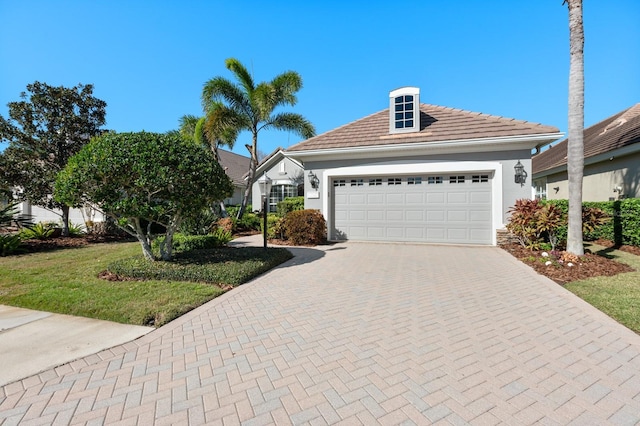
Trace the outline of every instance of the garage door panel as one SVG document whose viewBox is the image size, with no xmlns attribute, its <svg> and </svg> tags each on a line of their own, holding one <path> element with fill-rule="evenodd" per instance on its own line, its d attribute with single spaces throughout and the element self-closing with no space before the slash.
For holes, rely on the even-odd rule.
<svg viewBox="0 0 640 426">
<path fill-rule="evenodd" d="M 380 205 L 384 203 L 384 195 L 379 193 L 374 193 L 376 194 L 367 194 L 367 203 L 370 205 Z"/>
<path fill-rule="evenodd" d="M 365 186 L 351 186 L 347 184 L 354 178 L 340 178 L 334 189 L 334 238 L 345 238 L 355 240 L 400 241 L 418 241 L 439 243 L 492 244 L 492 206 L 491 177 L 484 182 L 473 181 L 471 174 L 456 174 L 455 179 L 450 179 L 449 174 L 437 176 L 425 175 L 420 179 L 392 176 L 355 178 L 364 180 Z M 370 181 L 381 181 L 382 185 L 366 185 Z M 347 185 L 341 186 L 341 181 L 346 181 Z"/>
<path fill-rule="evenodd" d="M 450 204 L 467 204 L 468 202 L 468 193 L 466 192 L 451 192 L 447 194 L 447 203 Z"/>
<path fill-rule="evenodd" d="M 396 204 L 403 204 L 404 202 L 404 194 L 393 193 L 391 194 L 386 194 L 386 200 L 387 204 L 391 205 Z"/>
<path fill-rule="evenodd" d="M 447 222 L 451 223 L 452 222 L 468 222 L 468 220 L 469 216 L 467 211 L 463 210 L 449 210 L 447 213 Z"/>
<path fill-rule="evenodd" d="M 423 222 L 424 220 L 424 211 L 417 211 L 407 210 L 405 213 L 405 220 L 408 221 L 418 221 Z"/>
<path fill-rule="evenodd" d="M 400 221 L 404 220 L 404 211 L 402 210 L 387 210 L 386 213 L 386 217 L 387 221 Z"/>
</svg>

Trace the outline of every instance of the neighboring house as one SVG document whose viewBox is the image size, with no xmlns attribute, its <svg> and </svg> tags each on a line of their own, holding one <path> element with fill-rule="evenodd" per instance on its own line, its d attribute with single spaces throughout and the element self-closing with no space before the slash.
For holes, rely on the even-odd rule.
<svg viewBox="0 0 640 426">
<path fill-rule="evenodd" d="M 640 198 L 640 102 L 630 108 L 616 114 L 584 130 L 584 162 L 583 201 L 604 201 L 622 198 Z M 567 152 L 567 138 L 533 157 L 533 182 L 536 198 L 561 199 L 568 199 Z"/>
<path fill-rule="evenodd" d="M 269 212 L 277 212 L 277 203 L 288 197 L 300 196 L 304 195 L 304 169 L 301 163 L 292 158 L 287 158 L 281 148 L 277 148 L 268 156 L 261 161 L 257 168 L 252 191 L 252 209 L 257 211 L 262 209 L 262 198 L 260 189 L 257 180 L 266 173 L 267 177 L 271 180 L 271 187 L 269 199 Z"/>
<path fill-rule="evenodd" d="M 419 88 L 405 87 L 389 93 L 389 108 L 292 146 L 284 154 L 305 164 L 305 208 L 321 210 L 327 222 L 329 240 L 358 240 L 496 245 L 496 232 L 504 228 L 508 210 L 517 199 L 530 198 L 530 183 L 515 183 L 515 166 L 523 165 L 525 173 L 531 171 L 531 150 L 557 139 L 563 135 L 555 127 L 456 109 L 419 103 Z M 319 186 L 316 191 L 311 187 L 310 176 L 318 177 Z"/>
<path fill-rule="evenodd" d="M 245 177 L 250 165 L 250 158 L 222 149 L 218 149 L 219 161 L 225 172 L 233 182 L 234 190 L 233 196 L 224 200 L 225 205 L 241 205 L 246 185 L 246 181 Z"/>
</svg>

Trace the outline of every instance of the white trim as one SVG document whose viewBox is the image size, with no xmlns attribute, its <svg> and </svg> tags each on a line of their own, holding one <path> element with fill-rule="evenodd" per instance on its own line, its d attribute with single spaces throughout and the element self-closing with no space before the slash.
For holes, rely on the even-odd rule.
<svg viewBox="0 0 640 426">
<path fill-rule="evenodd" d="M 326 169 L 323 174 L 322 188 L 325 188 L 325 195 L 322 201 L 322 211 L 329 229 L 333 226 L 330 205 L 330 199 L 332 188 L 329 184 L 333 177 L 365 176 L 372 175 L 423 174 L 453 172 L 493 172 L 492 187 L 492 245 L 497 245 L 496 230 L 503 228 L 502 218 L 503 214 L 502 173 L 503 164 L 499 162 L 456 161 L 452 162 L 425 163 L 396 165 L 376 165 L 360 166 Z"/>
<path fill-rule="evenodd" d="M 333 159 L 375 158 L 386 157 L 392 155 L 414 155 L 425 154 L 429 155 L 438 154 L 507 151 L 511 151 L 519 149 L 532 149 L 542 141 L 552 141 L 562 137 L 564 133 L 549 133 L 545 134 L 501 137 L 479 139 L 461 139 L 444 141 L 416 142 L 396 144 L 374 145 L 299 151 L 284 151 L 284 155 L 290 158 L 299 158 L 303 159 L 311 157 L 317 161 Z"/>
</svg>

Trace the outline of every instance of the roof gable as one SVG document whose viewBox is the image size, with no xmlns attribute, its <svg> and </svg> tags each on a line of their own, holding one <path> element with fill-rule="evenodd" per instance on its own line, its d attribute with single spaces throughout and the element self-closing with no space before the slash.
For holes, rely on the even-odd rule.
<svg viewBox="0 0 640 426">
<path fill-rule="evenodd" d="M 420 143 L 483 139 L 516 136 L 558 133 L 558 128 L 530 122 L 428 104 L 420 104 L 420 131 L 415 133 L 389 134 L 389 110 L 386 109 L 332 130 L 299 143 L 289 148 L 288 152 L 359 147 L 373 147 L 385 145 L 405 144 L 415 142 Z"/>
<path fill-rule="evenodd" d="M 222 149 L 218 149 L 219 162 L 233 183 L 237 185 L 244 185 L 244 176 L 249 168 L 250 158 Z"/>
<path fill-rule="evenodd" d="M 584 130 L 584 155 L 585 159 L 609 152 L 627 146 L 640 142 L 640 103 L 633 106 L 589 127 Z M 564 139 L 554 146 L 532 157 L 532 170 L 534 174 L 567 165 L 567 151 L 568 139 Z"/>
</svg>

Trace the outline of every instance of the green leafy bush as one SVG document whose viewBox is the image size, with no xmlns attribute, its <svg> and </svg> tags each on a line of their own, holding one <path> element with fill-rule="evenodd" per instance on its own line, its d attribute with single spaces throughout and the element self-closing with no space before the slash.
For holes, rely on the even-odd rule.
<svg viewBox="0 0 640 426">
<path fill-rule="evenodd" d="M 69 232 L 69 236 L 74 237 L 80 236 L 86 233 L 86 229 L 84 225 L 80 224 L 76 224 L 71 222 L 69 222 L 68 228 Z"/>
<path fill-rule="evenodd" d="M 289 212 L 303 210 L 304 208 L 304 197 L 300 196 L 296 197 L 289 197 L 277 203 L 277 215 L 282 218 L 286 216 Z"/>
<path fill-rule="evenodd" d="M 236 229 L 239 231 L 259 231 L 261 228 L 261 217 L 254 213 L 246 212 L 241 219 L 236 221 Z"/>
<path fill-rule="evenodd" d="M 0 256 L 6 256 L 23 252 L 23 250 L 21 247 L 21 243 L 22 241 L 20 236 L 16 234 L 0 234 Z"/>
<path fill-rule="evenodd" d="M 252 247 L 236 248 L 224 247 L 222 248 L 190 251 L 176 254 L 173 261 L 148 262 L 141 256 L 119 260 L 108 265 L 108 270 L 117 275 L 140 279 L 204 282 L 225 285 L 237 286 L 290 259 L 292 255 L 288 250 L 281 248 L 272 248 L 265 250 L 261 247 Z"/>
<path fill-rule="evenodd" d="M 20 232 L 20 237 L 25 240 L 30 239 L 35 239 L 44 240 L 51 237 L 54 233 L 55 229 L 48 224 L 42 222 L 41 222 L 23 229 Z"/>
<path fill-rule="evenodd" d="M 4 229 L 12 227 L 21 228 L 32 226 L 33 224 L 31 215 L 20 214 L 17 208 L 16 209 L 17 204 L 10 204 L 1 208 L 0 209 L 0 229 Z"/>
<path fill-rule="evenodd" d="M 326 227 L 326 222 L 322 214 L 317 210 L 309 210 L 291 211 L 284 219 L 283 225 L 286 238 L 294 245 L 313 245 L 320 244 L 326 241 L 327 228 Z"/>
<path fill-rule="evenodd" d="M 179 229 L 180 233 L 192 235 L 207 235 L 216 227 L 216 223 L 220 217 L 210 208 L 206 208 L 184 219 L 183 220 Z"/>
<path fill-rule="evenodd" d="M 194 250 L 209 249 L 223 246 L 232 240 L 232 234 L 221 229 L 217 229 L 214 233 L 207 235 L 196 235 L 174 234 L 173 239 L 173 248 L 175 252 L 186 252 Z M 154 249 L 157 249 L 164 240 L 164 236 L 154 240 L 153 245 Z"/>
<path fill-rule="evenodd" d="M 284 239 L 284 230 L 282 224 L 284 219 L 273 213 L 269 213 L 267 217 L 267 235 L 268 239 L 274 239 L 276 238 L 280 239 Z M 264 234 L 264 222 L 262 219 L 260 228 L 260 232 Z"/>
</svg>

